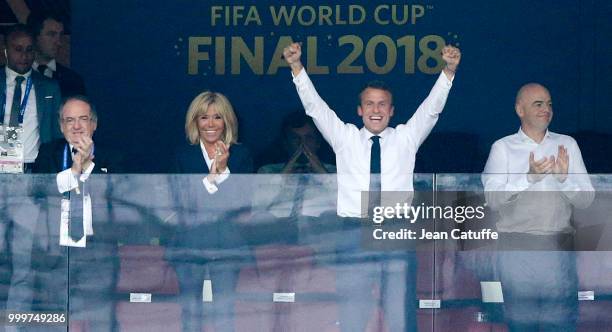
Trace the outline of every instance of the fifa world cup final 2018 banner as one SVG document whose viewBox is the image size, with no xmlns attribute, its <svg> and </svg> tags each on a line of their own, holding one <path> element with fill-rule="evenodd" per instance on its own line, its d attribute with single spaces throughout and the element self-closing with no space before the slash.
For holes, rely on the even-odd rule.
<svg viewBox="0 0 612 332">
<path fill-rule="evenodd" d="M 295 41 L 301 41 L 306 51 L 304 58 L 307 71 L 311 74 L 362 74 L 367 71 L 377 74 L 387 74 L 396 69 L 407 74 L 414 74 L 416 69 L 422 73 L 431 74 L 439 72 L 444 64 L 441 58 L 441 51 L 446 43 L 444 36 L 433 34 L 418 36 L 406 28 L 417 24 L 434 10 L 434 5 L 406 4 L 382 4 L 371 6 L 350 4 L 346 5 L 272 5 L 268 6 L 244 5 L 210 5 L 208 24 L 211 28 L 219 27 L 230 30 L 239 27 L 271 27 L 270 32 L 262 35 L 244 35 L 190 36 L 187 42 L 188 74 L 197 75 L 203 72 L 216 75 L 240 75 L 244 73 L 259 75 L 276 75 L 281 67 L 287 66 L 282 57 L 283 48 Z M 355 34 L 361 26 L 372 26 L 389 27 L 388 34 L 377 34 L 373 36 Z M 346 30 L 322 29 L 326 31 L 317 32 L 316 27 L 354 27 L 355 31 L 343 34 Z M 342 57 L 340 61 L 332 61 L 324 55 L 335 51 Z M 296 35 L 287 29 L 297 25 L 305 30 Z M 450 40 L 457 39 L 459 35 L 449 33 Z M 393 26 L 401 26 L 405 29 L 394 29 Z M 397 37 L 398 32 L 406 34 Z M 179 37 L 179 44 L 185 41 Z"/>
<path fill-rule="evenodd" d="M 439 51 L 447 44 L 460 47 L 463 57 L 448 102 L 434 132 L 465 132 L 478 136 L 480 154 L 486 154 L 492 140 L 516 131 L 519 122 L 514 111 L 514 95 L 521 84 L 536 80 L 548 86 L 555 102 L 554 129 L 570 132 L 612 122 L 608 114 L 603 122 L 593 121 L 597 107 L 588 103 L 603 103 L 600 87 L 605 86 L 592 61 L 597 55 L 605 37 L 595 32 L 593 20 L 609 27 L 606 18 L 598 10 L 601 5 L 588 1 L 433 1 L 334 1 L 203 1 L 199 0 L 153 1 L 129 0 L 125 1 L 73 1 L 72 6 L 72 67 L 84 76 L 89 93 L 97 103 L 100 113 L 98 138 L 120 146 L 137 157 L 134 165 L 145 171 L 164 171 L 169 165 L 169 157 L 178 145 L 185 144 L 184 117 L 191 100 L 204 89 L 224 93 L 232 103 L 240 121 L 240 140 L 258 156 L 274 145 L 283 117 L 290 112 L 302 109 L 287 65 L 282 57 L 282 49 L 293 41 L 302 43 L 302 60 L 320 94 L 344 121 L 362 124 L 356 112 L 359 90 L 370 80 L 383 80 L 393 89 L 395 109 L 392 125 L 406 121 L 426 96 L 444 65 Z"/>
</svg>

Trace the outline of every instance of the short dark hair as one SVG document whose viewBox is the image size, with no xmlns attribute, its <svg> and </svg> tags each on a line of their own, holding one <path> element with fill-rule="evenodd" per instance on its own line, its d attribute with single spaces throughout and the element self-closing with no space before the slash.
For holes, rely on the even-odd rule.
<svg viewBox="0 0 612 332">
<path fill-rule="evenodd" d="M 60 123 L 61 125 L 63 109 L 66 104 L 71 101 L 81 101 L 89 105 L 90 109 L 91 119 L 91 121 L 97 123 L 98 118 L 97 116 L 97 112 L 95 106 L 92 102 L 87 96 L 81 95 L 73 95 L 64 99 L 61 104 L 59 110 L 58 115 Z"/>
<path fill-rule="evenodd" d="M 287 130 L 292 129 L 304 127 L 307 124 L 314 126 L 314 122 L 312 122 L 312 118 L 305 114 L 304 115 L 304 111 L 300 110 L 301 111 L 295 111 L 288 114 L 283 118 L 283 130 Z"/>
<path fill-rule="evenodd" d="M 7 44 L 8 40 L 14 35 L 20 34 L 24 34 L 28 36 L 34 40 L 34 37 L 31 31 L 26 25 L 22 24 L 16 24 L 7 28 L 5 32 L 5 44 Z"/>
<path fill-rule="evenodd" d="M 391 100 L 392 102 L 393 94 L 390 88 L 384 81 L 378 80 L 374 80 L 369 82 L 368 82 L 362 89 L 359 95 L 358 104 L 359 106 L 361 103 L 361 98 L 364 91 L 369 88 L 374 89 L 382 90 L 388 92 L 391 96 Z"/>
<path fill-rule="evenodd" d="M 306 115 L 303 110 L 295 111 L 290 113 L 283 118 L 282 125 L 282 131 L 285 136 L 291 129 L 295 129 L 300 128 L 308 124 L 309 125 L 316 129 L 316 127 L 311 117 Z"/>
<path fill-rule="evenodd" d="M 56 14 L 51 12 L 45 11 L 32 11 L 28 17 L 27 21 L 27 25 L 30 30 L 32 34 L 33 38 L 35 38 L 39 36 L 44 26 L 44 21 L 51 19 L 63 24 L 63 20 Z"/>
</svg>

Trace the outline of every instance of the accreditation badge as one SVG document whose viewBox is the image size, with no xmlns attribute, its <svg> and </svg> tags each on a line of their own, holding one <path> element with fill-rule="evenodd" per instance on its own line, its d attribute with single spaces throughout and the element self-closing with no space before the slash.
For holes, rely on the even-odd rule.
<svg viewBox="0 0 612 332">
<path fill-rule="evenodd" d="M 23 128 L 20 126 L 16 127 L 4 126 L 0 126 L 0 173 L 24 173 L 24 159 L 23 132 Z"/>
</svg>

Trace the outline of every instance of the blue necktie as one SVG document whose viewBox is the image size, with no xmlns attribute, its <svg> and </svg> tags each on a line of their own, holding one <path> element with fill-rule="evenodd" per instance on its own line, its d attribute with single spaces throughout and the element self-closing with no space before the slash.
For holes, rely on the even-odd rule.
<svg viewBox="0 0 612 332">
<path fill-rule="evenodd" d="M 16 83 L 13 96 L 9 126 L 14 127 L 19 126 L 19 117 L 21 109 L 21 102 L 22 92 L 21 85 L 25 78 L 22 76 L 18 76 L 14 79 Z"/>
<path fill-rule="evenodd" d="M 83 220 L 83 199 L 85 192 L 84 193 L 85 188 L 83 188 L 83 192 L 77 194 L 73 192 L 69 193 L 70 199 L 70 213 L 69 234 L 71 238 L 75 241 L 79 240 L 83 237 L 84 233 Z"/>
<path fill-rule="evenodd" d="M 78 194 L 74 192 L 69 192 L 70 206 L 70 213 L 69 234 L 71 238 L 75 241 L 79 240 L 83 237 L 84 233 L 83 220 L 83 200 L 85 193 L 85 183 L 83 183 L 82 193 Z M 71 150 L 73 157 L 78 151 L 73 147 Z"/>
</svg>

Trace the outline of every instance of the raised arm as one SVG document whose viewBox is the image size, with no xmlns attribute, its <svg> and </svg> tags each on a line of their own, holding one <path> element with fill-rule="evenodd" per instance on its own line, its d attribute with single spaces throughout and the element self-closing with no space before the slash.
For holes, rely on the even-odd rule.
<svg viewBox="0 0 612 332">
<path fill-rule="evenodd" d="M 439 76 L 433 87 L 428 95 L 405 125 L 398 126 L 396 130 L 404 131 L 406 136 L 411 142 L 415 150 L 419 148 L 422 143 L 427 137 L 437 122 L 438 118 L 444 107 L 449 93 L 452 86 L 452 82 L 461 59 L 461 53 L 458 48 L 451 46 L 446 46 L 442 51 L 442 56 L 446 64 L 442 72 Z"/>
<path fill-rule="evenodd" d="M 285 60 L 291 68 L 294 77 L 293 81 L 295 85 L 300 99 L 307 115 L 313 118 L 314 123 L 323 136 L 336 152 L 340 147 L 343 140 L 349 135 L 351 130 L 357 131 L 355 126 L 346 124 L 338 118 L 335 113 L 318 94 L 313 84 L 309 78 L 300 60 L 301 54 L 301 45 L 298 43 L 293 43 L 285 48 L 283 54 Z"/>
</svg>

